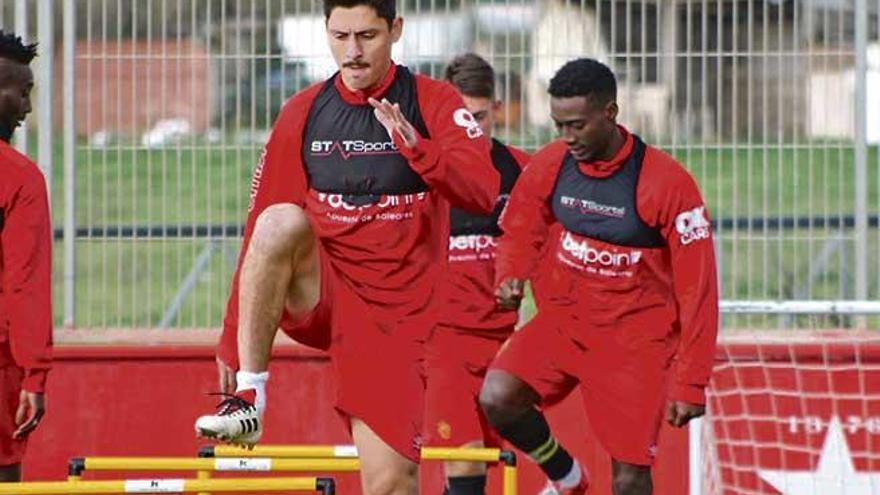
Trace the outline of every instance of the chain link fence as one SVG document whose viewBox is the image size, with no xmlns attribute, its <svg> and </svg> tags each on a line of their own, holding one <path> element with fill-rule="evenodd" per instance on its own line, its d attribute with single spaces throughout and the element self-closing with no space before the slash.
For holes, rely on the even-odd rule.
<svg viewBox="0 0 880 495">
<path fill-rule="evenodd" d="M 542 0 L 410 0 L 397 2 L 405 21 L 403 41 L 394 48 L 394 59 L 420 72 L 439 76 L 451 56 L 471 49 L 487 57 L 497 69 L 504 104 L 497 136 L 531 151 L 553 138 L 546 88 L 552 74 L 568 59 L 587 55 L 608 62 L 619 76 L 621 122 L 681 160 L 697 178 L 715 220 L 722 294 L 725 300 L 865 300 L 880 296 L 880 230 L 878 224 L 880 173 L 880 19 L 876 0 Z M 244 218 L 251 171 L 281 103 L 295 91 L 335 71 L 326 47 L 322 7 L 319 0 L 3 0 L 0 4 L 0 25 L 41 41 L 40 54 L 51 70 L 38 69 L 38 92 L 54 97 L 54 112 L 31 116 L 29 128 L 42 132 L 19 133 L 18 144 L 50 165 L 56 233 L 56 320 L 59 325 L 84 328 L 216 327 L 220 324 Z M 846 316 L 727 315 L 725 328 L 850 326 Z"/>
</svg>

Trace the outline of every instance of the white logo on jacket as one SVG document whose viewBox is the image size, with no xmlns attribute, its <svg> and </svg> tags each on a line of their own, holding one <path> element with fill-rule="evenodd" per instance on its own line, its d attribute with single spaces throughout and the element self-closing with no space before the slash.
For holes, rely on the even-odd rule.
<svg viewBox="0 0 880 495">
<path fill-rule="evenodd" d="M 449 245 L 448 262 L 486 261 L 490 262 L 495 259 L 497 246 L 498 246 L 496 238 L 492 236 L 479 234 L 469 235 L 450 236 L 449 241 Z"/>
<path fill-rule="evenodd" d="M 467 136 L 471 139 L 477 138 L 483 135 L 483 132 L 475 118 L 466 108 L 459 108 L 454 112 L 453 117 L 455 124 L 462 128 L 466 129 Z"/>
<path fill-rule="evenodd" d="M 578 209 L 583 214 L 591 213 L 614 218 L 623 218 L 626 213 L 626 208 L 618 206 L 602 204 L 591 200 L 575 198 L 570 196 L 563 195 L 560 199 L 560 204 L 564 207 L 571 209 Z"/>
<path fill-rule="evenodd" d="M 391 141 L 383 142 L 384 141 L 372 142 L 361 140 L 343 140 L 339 141 L 325 140 L 317 140 L 311 142 L 309 147 L 312 155 L 319 156 L 330 156 L 334 151 L 338 150 L 343 159 L 347 160 L 353 156 L 364 155 L 381 155 L 394 154 L 398 152 L 397 146 Z"/>
<path fill-rule="evenodd" d="M 318 192 L 317 197 L 319 202 L 329 205 L 332 209 L 339 209 L 347 211 L 357 211 L 376 208 L 383 209 L 392 208 L 401 206 L 405 207 L 425 201 L 428 194 L 424 192 L 395 195 L 382 195 L 377 198 L 377 202 L 368 204 L 358 205 L 351 204 L 345 201 L 345 195 L 336 193 L 330 193 Z"/>
<path fill-rule="evenodd" d="M 585 264 L 597 264 L 604 267 L 612 267 L 616 268 L 627 267 L 638 264 L 643 253 L 639 250 L 632 250 L 628 252 L 617 252 L 606 250 L 601 250 L 589 245 L 586 239 L 578 241 L 569 232 L 565 232 L 562 243 L 562 248 L 572 256 Z"/>
<path fill-rule="evenodd" d="M 462 250 L 472 250 L 478 252 L 489 249 L 493 249 L 497 247 L 497 242 L 494 237 L 487 235 L 460 235 L 458 236 L 450 236 L 449 249 L 451 251 Z"/>
<path fill-rule="evenodd" d="M 711 237 L 711 226 L 706 216 L 705 210 L 705 206 L 700 206 L 693 209 L 682 212 L 675 218 L 675 226 L 680 238 L 681 245 L 687 245 L 693 242 Z"/>
</svg>

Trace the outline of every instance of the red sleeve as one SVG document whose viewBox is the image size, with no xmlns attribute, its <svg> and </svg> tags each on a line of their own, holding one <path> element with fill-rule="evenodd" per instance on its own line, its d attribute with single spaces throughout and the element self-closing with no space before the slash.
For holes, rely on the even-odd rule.
<svg viewBox="0 0 880 495">
<path fill-rule="evenodd" d="M 462 98 L 452 85 L 422 76 L 416 76 L 419 103 L 430 139 L 419 136 L 415 147 L 407 148 L 396 133 L 394 139 L 403 156 L 409 161 L 411 166 L 431 188 L 439 192 L 455 206 L 477 213 L 490 213 L 494 207 L 500 185 L 500 177 L 491 160 L 489 140 L 485 137 L 472 116 L 465 108 Z"/>
<path fill-rule="evenodd" d="M 646 152 L 645 169 L 639 185 L 639 210 L 647 223 L 659 226 L 670 250 L 674 294 L 677 302 L 680 328 L 680 339 L 674 378 L 670 393 L 671 399 L 697 404 L 705 404 L 704 390 L 710 378 L 714 358 L 718 326 L 718 293 L 714 248 L 708 212 L 695 182 L 685 169 L 672 158 L 656 149 L 648 148 Z M 642 192 L 643 184 L 657 194 Z"/>
<path fill-rule="evenodd" d="M 564 143 L 558 141 L 548 145 L 534 155 L 519 177 L 499 221 L 503 234 L 499 242 L 496 261 L 496 286 L 506 279 L 511 278 L 526 279 L 533 270 L 543 250 L 549 228 L 555 221 L 551 211 L 549 201 L 566 148 Z"/>
<path fill-rule="evenodd" d="M 47 373 L 51 366 L 52 334 L 51 267 L 51 250 L 52 236 L 47 194 L 44 179 L 33 164 L 34 172 L 25 174 L 25 180 L 4 212 L 4 223 L 0 240 L 2 246 L 3 286 L 8 313 L 11 350 L 16 364 L 25 370 L 25 377 L 21 388 L 30 392 L 43 392 Z"/>
<path fill-rule="evenodd" d="M 302 161 L 302 134 L 311 104 L 321 87 L 319 83 L 293 96 L 284 106 L 275 123 L 271 134 L 254 171 L 250 189 L 250 198 L 243 239 L 238 260 L 238 266 L 233 277 L 225 314 L 222 333 L 217 353 L 219 359 L 229 366 L 238 369 L 237 339 L 238 317 L 238 284 L 240 268 L 245 255 L 258 217 L 269 206 L 281 203 L 292 203 L 303 207 L 307 190 L 307 178 Z"/>
<path fill-rule="evenodd" d="M 507 148 L 510 152 L 514 158 L 518 165 L 520 169 L 524 169 L 527 164 L 532 156 L 525 151 L 519 148 L 507 144 Z"/>
</svg>

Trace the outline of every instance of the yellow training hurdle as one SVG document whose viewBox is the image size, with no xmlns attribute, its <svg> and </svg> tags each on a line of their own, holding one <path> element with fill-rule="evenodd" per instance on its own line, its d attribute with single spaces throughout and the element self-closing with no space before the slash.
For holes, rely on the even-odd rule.
<svg viewBox="0 0 880 495">
<path fill-rule="evenodd" d="M 211 445 L 202 447 L 199 451 L 199 457 L 213 458 L 218 457 L 265 457 L 288 458 L 357 458 L 358 454 L 355 445 L 257 445 L 250 449 L 228 445 Z"/>
<path fill-rule="evenodd" d="M 37 482 L 0 483 L 0 495 L 48 495 L 115 494 L 138 493 L 142 494 L 163 493 L 218 492 L 259 492 L 296 491 L 319 492 L 325 495 L 335 495 L 335 483 L 332 478 L 298 477 L 280 477 L 276 478 L 252 478 L 202 479 L 152 479 L 130 480 Z"/>
<path fill-rule="evenodd" d="M 357 471 L 359 467 L 359 459 L 344 459 L 322 458 L 318 459 L 282 458 L 262 458 L 252 457 L 230 458 L 147 457 L 85 457 L 71 459 L 68 468 L 68 476 L 77 480 L 84 471 L 206 471 L 228 472 L 232 471 L 247 472 L 279 472 L 302 471 L 316 472 L 331 471 Z"/>
<path fill-rule="evenodd" d="M 331 458 L 335 459 L 350 458 L 357 458 L 357 451 L 354 445 L 258 445 L 250 449 L 227 445 L 203 446 L 199 452 L 199 457 L 263 457 L 294 458 Z M 421 452 L 421 459 L 427 461 L 465 461 L 495 463 L 503 463 L 502 484 L 503 495 L 517 495 L 517 460 L 514 452 L 495 448 L 450 448 L 422 447 Z"/>
<path fill-rule="evenodd" d="M 289 459 L 255 458 L 251 457 L 229 458 L 146 457 L 78 457 L 70 459 L 68 466 L 68 481 L 75 482 L 80 481 L 84 471 L 196 471 L 197 479 L 206 480 L 211 478 L 210 472 L 288 472 L 292 471 L 327 472 L 351 472 L 359 470 L 359 459 L 301 459 L 297 458 Z"/>
<path fill-rule="evenodd" d="M 421 460 L 461 461 L 477 461 L 491 463 L 503 463 L 502 474 L 502 495 L 517 495 L 517 460 L 514 452 L 495 448 L 450 448 L 422 447 L 421 452 Z"/>
</svg>

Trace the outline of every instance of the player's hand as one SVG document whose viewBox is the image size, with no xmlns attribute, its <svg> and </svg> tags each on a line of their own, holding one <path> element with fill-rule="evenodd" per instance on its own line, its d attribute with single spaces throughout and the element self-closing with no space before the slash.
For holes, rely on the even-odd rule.
<svg viewBox="0 0 880 495">
<path fill-rule="evenodd" d="M 23 390 L 20 393 L 18 408 L 15 415 L 15 423 L 18 427 L 13 434 L 13 438 L 18 440 L 23 439 L 36 429 L 45 413 L 45 399 L 43 393 L 36 393 Z"/>
<path fill-rule="evenodd" d="M 520 279 L 508 278 L 501 283 L 495 292 L 496 303 L 501 310 L 517 310 L 519 307 L 524 294 L 525 281 Z"/>
<path fill-rule="evenodd" d="M 667 403 L 666 414 L 666 421 L 671 425 L 678 428 L 685 426 L 690 420 L 705 415 L 705 405 L 693 404 L 681 401 L 672 400 Z"/>
<path fill-rule="evenodd" d="M 218 357 L 216 360 L 218 372 L 220 391 L 227 394 L 234 394 L 237 388 L 236 377 L 236 371 L 225 363 Z"/>
<path fill-rule="evenodd" d="M 390 137 L 394 139 L 394 133 L 397 133 L 402 139 L 405 145 L 410 148 L 415 147 L 417 143 L 417 132 L 413 126 L 402 113 L 398 103 L 391 104 L 388 100 L 384 98 L 380 101 L 370 97 L 368 100 L 373 107 L 375 116 L 386 129 Z"/>
</svg>

